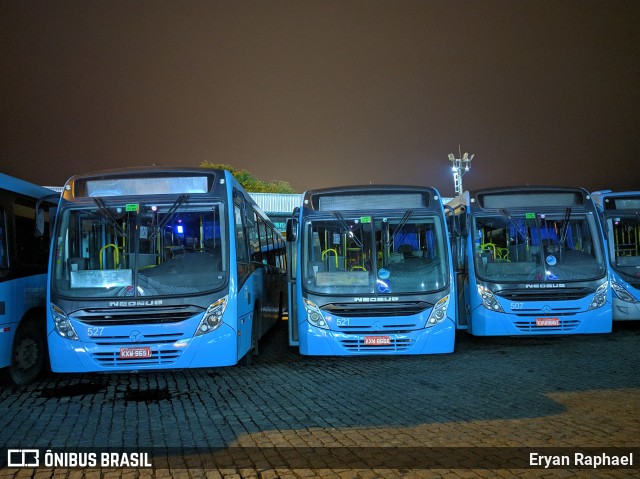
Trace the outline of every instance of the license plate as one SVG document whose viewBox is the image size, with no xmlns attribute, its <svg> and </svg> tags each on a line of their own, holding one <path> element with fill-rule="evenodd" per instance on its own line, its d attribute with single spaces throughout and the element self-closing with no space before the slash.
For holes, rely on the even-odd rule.
<svg viewBox="0 0 640 479">
<path fill-rule="evenodd" d="M 150 347 L 142 347 L 138 348 L 120 348 L 120 359 L 137 359 L 150 358 L 152 355 L 152 351 Z"/>
<path fill-rule="evenodd" d="M 536 318 L 536 326 L 541 327 L 546 327 L 559 326 L 560 322 L 559 318 Z"/>
<path fill-rule="evenodd" d="M 364 345 L 367 346 L 391 345 L 391 340 L 389 336 L 365 336 L 364 339 Z"/>
</svg>

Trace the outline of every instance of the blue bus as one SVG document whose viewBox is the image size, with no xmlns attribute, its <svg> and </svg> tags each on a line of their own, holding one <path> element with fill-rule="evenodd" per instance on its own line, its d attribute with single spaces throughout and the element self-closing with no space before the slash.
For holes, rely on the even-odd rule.
<svg viewBox="0 0 640 479">
<path fill-rule="evenodd" d="M 600 209 L 606 236 L 610 263 L 609 267 L 611 287 L 613 292 L 613 320 L 640 320 L 640 191 L 619 192 L 605 191 L 599 191 L 591 194 Z"/>
<path fill-rule="evenodd" d="M 320 189 L 306 192 L 302 198 L 302 205 L 294 210 L 294 215 L 287 223 L 287 243 L 289 251 L 289 341 L 304 355 L 362 355 L 450 353 L 455 347 L 455 295 L 447 229 L 442 202 L 437 190 L 429 187 L 365 185 Z"/>
<path fill-rule="evenodd" d="M 286 246 L 282 236 L 228 171 L 201 168 L 152 168 L 123 169 L 71 177 L 64 186 L 53 231 L 49 279 L 47 332 L 52 372 L 110 372 L 226 366 L 249 361 L 258 351 L 258 340 L 281 317 L 286 305 Z"/>
<path fill-rule="evenodd" d="M 458 327 L 478 336 L 606 333 L 612 330 L 611 293 L 608 284 L 607 256 L 602 229 L 594 202 L 588 192 L 581 188 L 533 187 L 520 187 L 487 189 L 461 195 L 450 201 L 450 225 L 455 232 L 452 239 L 458 286 L 464 293 L 458 313 Z"/>
<path fill-rule="evenodd" d="M 47 345 L 45 332 L 46 314 L 45 302 L 46 296 L 46 281 L 49 249 L 48 208 L 54 205 L 53 200 L 59 196 L 50 190 L 4 174 L 0 174 L 0 368 L 8 368 L 11 379 L 18 385 L 26 384 L 36 379 L 48 365 Z M 36 210 L 42 206 L 44 223 L 41 236 L 36 235 Z"/>
</svg>

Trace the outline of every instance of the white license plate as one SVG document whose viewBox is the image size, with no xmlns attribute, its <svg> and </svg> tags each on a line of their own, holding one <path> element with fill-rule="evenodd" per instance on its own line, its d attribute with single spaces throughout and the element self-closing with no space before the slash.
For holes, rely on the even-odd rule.
<svg viewBox="0 0 640 479">
<path fill-rule="evenodd" d="M 137 348 L 120 348 L 120 359 L 137 359 L 152 358 L 152 351 L 150 347 L 141 347 Z"/>
<path fill-rule="evenodd" d="M 364 345 L 367 346 L 376 346 L 389 345 L 391 344 L 391 340 L 389 336 L 365 336 L 364 339 Z"/>
<path fill-rule="evenodd" d="M 560 322 L 559 318 L 536 318 L 536 326 L 541 327 L 550 327 L 559 326 Z"/>
</svg>

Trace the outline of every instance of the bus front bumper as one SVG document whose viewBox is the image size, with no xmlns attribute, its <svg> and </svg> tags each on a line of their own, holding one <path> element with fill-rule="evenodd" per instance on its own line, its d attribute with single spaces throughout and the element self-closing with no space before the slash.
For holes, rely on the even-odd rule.
<svg viewBox="0 0 640 479">
<path fill-rule="evenodd" d="M 607 302 L 605 306 L 594 310 L 579 312 L 566 316 L 555 314 L 553 310 L 546 314 L 524 316 L 511 313 L 501 313 L 488 310 L 483 306 L 479 306 L 472 312 L 468 330 L 470 334 L 477 336 L 515 336 L 585 334 L 608 333 L 612 332 L 612 315 L 611 304 Z"/>
<path fill-rule="evenodd" d="M 387 355 L 440 354 L 453 352 L 455 340 L 455 323 L 448 318 L 444 321 L 430 328 L 423 329 L 394 334 L 386 334 L 379 332 L 373 332 L 366 334 L 350 334 L 314 327 L 306 321 L 300 325 L 300 354 L 307 355 L 342 356 L 353 355 Z"/>
<path fill-rule="evenodd" d="M 614 298 L 613 301 L 613 320 L 619 321 L 634 320 L 640 320 L 640 302 L 631 303 L 627 302 Z"/>
<path fill-rule="evenodd" d="M 49 332 L 48 337 L 51 367 L 52 371 L 58 373 L 102 372 L 134 372 L 148 370 L 159 370 L 225 366 L 237 363 L 237 334 L 231 327 L 223 323 L 217 330 L 208 334 L 164 344 L 145 342 L 138 345 L 130 342 L 121 344 L 113 343 L 106 345 L 93 342 L 71 340 L 63 338 L 54 331 Z"/>
</svg>

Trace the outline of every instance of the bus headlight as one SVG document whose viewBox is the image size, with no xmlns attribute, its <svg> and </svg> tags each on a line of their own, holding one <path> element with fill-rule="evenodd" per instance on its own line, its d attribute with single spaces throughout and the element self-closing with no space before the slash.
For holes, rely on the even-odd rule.
<svg viewBox="0 0 640 479">
<path fill-rule="evenodd" d="M 307 315 L 308 321 L 313 325 L 320 328 L 325 329 L 329 329 L 328 325 L 319 307 L 314 303 L 306 299 L 303 299 L 305 308 Z"/>
<path fill-rule="evenodd" d="M 483 306 L 488 309 L 492 311 L 504 313 L 504 311 L 497 300 L 492 292 L 487 288 L 481 285 L 478 285 L 477 288 L 478 293 L 481 297 Z"/>
<path fill-rule="evenodd" d="M 55 305 L 51 303 L 51 311 L 55 329 L 58 334 L 62 337 L 66 339 L 79 341 L 79 338 L 70 321 L 68 317 L 64 311 Z"/>
<path fill-rule="evenodd" d="M 605 282 L 597 289 L 595 293 L 591 303 L 589 307 L 589 310 L 597 309 L 605 305 L 606 301 L 606 297 L 608 289 L 608 283 Z"/>
<path fill-rule="evenodd" d="M 613 291 L 620 300 L 627 302 L 634 303 L 639 301 L 635 298 L 622 286 L 616 282 L 612 280 L 611 285 Z"/>
<path fill-rule="evenodd" d="M 212 332 L 220 326 L 222 322 L 222 317 L 226 308 L 228 296 L 225 296 L 212 304 L 208 307 L 196 331 L 194 337 Z"/>
<path fill-rule="evenodd" d="M 446 318 L 446 314 L 449 302 L 449 294 L 438 301 L 433 308 L 431 312 L 427 321 L 426 327 L 431 327 L 437 324 L 442 322 Z"/>
</svg>

